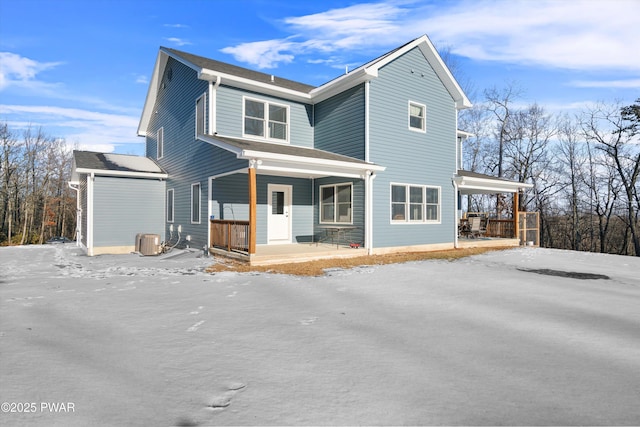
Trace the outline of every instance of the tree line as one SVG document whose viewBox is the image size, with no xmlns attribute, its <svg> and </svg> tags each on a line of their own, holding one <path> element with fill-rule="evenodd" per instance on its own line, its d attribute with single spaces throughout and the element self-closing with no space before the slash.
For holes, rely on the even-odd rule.
<svg viewBox="0 0 640 427">
<path fill-rule="evenodd" d="M 536 103 L 523 106 L 518 103 L 521 92 L 513 83 L 501 89 L 492 88 L 483 92 L 484 100 L 460 115 L 459 128 L 472 134 L 463 144 L 464 169 L 534 185 L 519 198 L 519 210 L 540 212 L 540 245 L 545 247 L 640 256 L 640 195 L 639 186 L 640 164 L 640 98 L 631 105 L 616 103 L 598 103 L 574 115 L 552 114 Z M 1 217 L 0 244 L 41 244 L 54 235 L 74 238 L 76 219 L 76 193 L 67 186 L 71 177 L 72 153 L 63 140 L 49 136 L 40 128 L 30 127 L 18 134 L 5 123 L 0 125 L 0 213 Z M 510 202 L 503 196 L 473 195 L 466 202 L 468 211 L 491 211 L 494 217 L 508 217 L 512 215 Z"/>
<path fill-rule="evenodd" d="M 47 135 L 42 128 L 35 129 L 30 126 L 21 132 L 13 131 L 6 122 L 0 125 L 0 245 L 41 244 L 53 236 L 63 236 L 74 239 L 76 219 L 76 194 L 68 185 L 71 177 L 72 153 L 66 145 L 64 140 Z"/>
<path fill-rule="evenodd" d="M 473 135 L 464 142 L 463 161 L 464 169 L 534 185 L 519 198 L 519 210 L 540 212 L 540 245 L 544 247 L 640 256 L 640 194 L 638 178 L 640 174 L 640 98 L 631 105 L 623 105 L 618 102 L 593 104 L 572 116 L 565 114 L 550 114 L 541 106 L 535 103 L 524 106 L 517 104 L 522 93 L 513 82 L 504 88 L 484 90 L 484 101 L 461 114 L 459 127 Z M 466 202 L 469 210 L 491 212 L 495 217 L 512 216 L 511 207 L 503 196 L 478 196 L 469 197 Z"/>
</svg>

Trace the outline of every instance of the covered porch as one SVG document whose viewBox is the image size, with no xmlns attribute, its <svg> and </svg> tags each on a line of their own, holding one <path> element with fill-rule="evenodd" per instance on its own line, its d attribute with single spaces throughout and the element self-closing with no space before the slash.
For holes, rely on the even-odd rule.
<svg viewBox="0 0 640 427">
<path fill-rule="evenodd" d="M 245 165 L 209 178 L 209 216 L 208 239 L 210 252 L 238 258 L 255 263 L 267 262 L 276 258 L 305 260 L 311 258 L 347 256 L 351 253 L 365 254 L 372 222 L 368 216 L 372 181 L 376 172 L 384 170 L 383 167 L 356 159 L 319 150 L 288 145 L 263 143 L 216 136 L 202 138 L 236 156 Z M 360 251 L 350 251 L 349 241 Z"/>
<path fill-rule="evenodd" d="M 519 194 L 528 188 L 532 188 L 532 184 L 510 181 L 474 172 L 459 170 L 453 181 L 454 187 L 458 196 L 456 200 L 456 247 L 493 246 L 499 245 L 512 246 L 528 245 L 533 246 L 539 245 L 539 221 L 537 212 L 528 212 L 520 211 Z M 486 212 L 463 212 L 461 205 L 461 197 L 465 195 L 484 194 L 506 194 L 512 194 L 511 218 L 498 218 Z"/>
</svg>

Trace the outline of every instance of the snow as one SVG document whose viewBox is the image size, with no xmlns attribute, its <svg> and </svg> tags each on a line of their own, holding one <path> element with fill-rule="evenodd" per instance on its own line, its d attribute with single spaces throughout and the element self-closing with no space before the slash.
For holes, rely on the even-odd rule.
<svg viewBox="0 0 640 427">
<path fill-rule="evenodd" d="M 453 261 L 428 261 L 330 271 L 323 277 L 313 278 L 251 273 L 204 273 L 215 260 L 177 249 L 168 256 L 142 257 L 135 254 L 86 257 L 72 244 L 0 248 L 0 400 L 16 411 L 0 413 L 2 426 L 316 425 L 638 425 L 640 419 L 640 258 L 532 248 L 518 248 Z M 543 269 L 607 275 L 609 279 L 583 280 L 531 272 Z"/>
<path fill-rule="evenodd" d="M 104 156 L 106 160 L 120 166 L 134 171 L 160 173 L 162 172 L 159 166 L 150 159 L 145 157 L 137 156 L 106 153 Z"/>
</svg>

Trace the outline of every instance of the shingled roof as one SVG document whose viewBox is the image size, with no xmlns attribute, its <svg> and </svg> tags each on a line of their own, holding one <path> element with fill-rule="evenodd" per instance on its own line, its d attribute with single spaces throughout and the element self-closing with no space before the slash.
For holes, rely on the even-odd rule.
<svg viewBox="0 0 640 427">
<path fill-rule="evenodd" d="M 80 173 L 92 173 L 108 175 L 112 175 L 129 176 L 133 177 L 138 176 L 166 178 L 166 173 L 152 159 L 145 157 L 130 155 L 84 151 L 74 150 L 73 154 L 74 160 L 72 174 L 72 182 L 77 182 Z"/>
<path fill-rule="evenodd" d="M 272 85 L 305 93 L 308 93 L 316 87 L 283 78 L 226 63 L 207 58 L 170 48 L 162 47 L 160 48 L 183 60 L 188 62 L 196 67 L 218 72 L 238 77 L 242 77 L 254 81 Z"/>
</svg>

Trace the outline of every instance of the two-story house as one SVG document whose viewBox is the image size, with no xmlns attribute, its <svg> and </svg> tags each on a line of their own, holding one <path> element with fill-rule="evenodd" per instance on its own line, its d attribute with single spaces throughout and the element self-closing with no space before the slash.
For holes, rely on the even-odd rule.
<svg viewBox="0 0 640 427">
<path fill-rule="evenodd" d="M 146 157 L 160 167 L 150 176 L 119 175 L 122 179 L 162 182 L 164 195 L 162 231 L 155 220 L 153 230 L 141 229 L 137 232 L 157 232 L 172 244 L 201 248 L 218 247 L 241 252 L 252 258 L 263 248 L 287 244 L 317 246 L 317 241 L 363 247 L 370 253 L 454 248 L 458 239 L 459 195 L 465 191 L 514 192 L 527 185 L 461 172 L 461 142 L 465 134 L 457 129 L 458 112 L 471 104 L 427 37 L 422 36 L 325 84 L 315 87 L 168 48 L 159 49 L 137 134 L 146 138 Z M 305 250 L 301 246 L 291 249 L 291 255 Z M 157 203 L 148 209 L 157 217 Z"/>
</svg>

